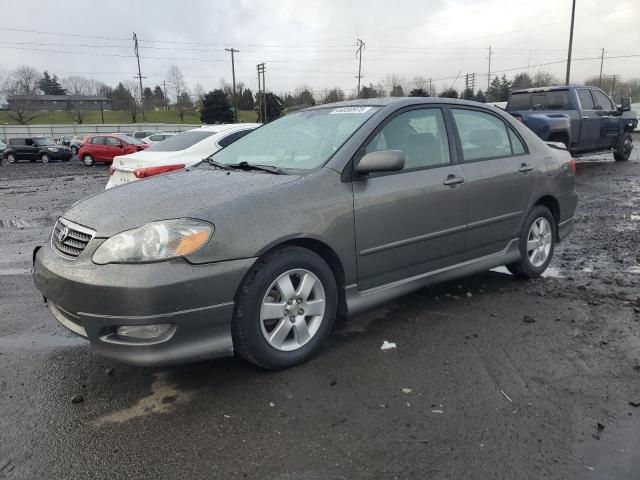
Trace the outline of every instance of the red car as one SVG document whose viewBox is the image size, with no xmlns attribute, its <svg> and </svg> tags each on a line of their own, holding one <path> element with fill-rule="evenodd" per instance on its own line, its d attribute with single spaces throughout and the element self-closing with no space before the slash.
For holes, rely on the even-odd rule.
<svg viewBox="0 0 640 480">
<path fill-rule="evenodd" d="M 149 145 L 131 136 L 114 134 L 107 135 L 94 135 L 84 141 L 79 150 L 78 156 L 86 166 L 91 166 L 95 163 L 112 163 L 114 156 L 125 155 L 143 150 L 149 147 Z"/>
</svg>

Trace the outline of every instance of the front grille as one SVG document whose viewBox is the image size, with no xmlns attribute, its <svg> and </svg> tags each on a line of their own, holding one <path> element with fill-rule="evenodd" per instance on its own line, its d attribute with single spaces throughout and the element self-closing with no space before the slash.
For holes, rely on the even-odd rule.
<svg viewBox="0 0 640 480">
<path fill-rule="evenodd" d="M 54 252 L 67 259 L 72 260 L 78 257 L 86 247 L 95 234 L 93 230 L 82 226 L 61 218 L 60 217 L 53 230 L 51 240 L 51 245 Z"/>
</svg>

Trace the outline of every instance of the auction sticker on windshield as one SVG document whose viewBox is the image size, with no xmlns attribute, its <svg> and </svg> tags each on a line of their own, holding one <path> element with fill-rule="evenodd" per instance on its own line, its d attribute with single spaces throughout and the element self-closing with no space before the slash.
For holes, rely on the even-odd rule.
<svg viewBox="0 0 640 480">
<path fill-rule="evenodd" d="M 330 114 L 344 114 L 361 113 L 365 113 L 369 111 L 373 107 L 340 107 L 331 111 Z"/>
</svg>

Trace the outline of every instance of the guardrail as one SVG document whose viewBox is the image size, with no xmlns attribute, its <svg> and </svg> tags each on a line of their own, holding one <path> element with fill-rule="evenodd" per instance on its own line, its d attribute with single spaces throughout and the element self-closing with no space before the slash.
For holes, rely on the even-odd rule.
<svg viewBox="0 0 640 480">
<path fill-rule="evenodd" d="M 43 136 L 57 138 L 61 136 L 69 136 L 73 135 L 82 136 L 91 134 L 104 133 L 130 132 L 142 130 L 172 132 L 176 133 L 199 127 L 201 125 L 193 124 L 142 123 L 135 123 L 133 124 L 83 124 L 79 125 L 69 124 L 43 124 L 21 125 L 0 125 L 0 139 L 8 139 L 13 137 L 30 136 Z"/>
</svg>

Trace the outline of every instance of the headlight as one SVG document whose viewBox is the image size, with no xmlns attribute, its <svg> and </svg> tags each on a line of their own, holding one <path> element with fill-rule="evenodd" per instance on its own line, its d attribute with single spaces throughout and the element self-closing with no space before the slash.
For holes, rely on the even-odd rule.
<svg viewBox="0 0 640 480">
<path fill-rule="evenodd" d="M 59 149 L 56 147 L 49 147 L 48 150 L 52 152 L 58 152 Z"/>
<path fill-rule="evenodd" d="M 187 219 L 176 219 L 150 223 L 136 229 L 123 232 L 111 237 L 99 246 L 93 256 L 93 262 L 97 264 L 120 263 L 141 263 L 167 260 L 192 254 L 199 250 L 207 243 L 214 231 L 214 226 L 209 223 L 197 220 Z"/>
</svg>

